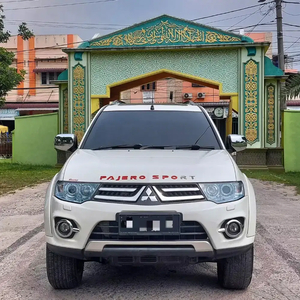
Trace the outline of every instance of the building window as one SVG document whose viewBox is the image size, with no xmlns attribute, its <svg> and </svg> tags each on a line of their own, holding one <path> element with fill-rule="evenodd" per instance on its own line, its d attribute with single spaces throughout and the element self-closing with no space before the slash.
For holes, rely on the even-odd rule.
<svg viewBox="0 0 300 300">
<path fill-rule="evenodd" d="M 50 83 L 50 81 L 57 80 L 58 76 L 59 76 L 60 72 L 42 72 L 41 75 L 41 84 L 44 85 L 49 85 Z"/>
<path fill-rule="evenodd" d="M 156 89 L 156 82 L 151 82 L 153 83 L 149 83 L 145 85 L 142 85 L 141 88 L 142 91 L 155 91 Z"/>
<path fill-rule="evenodd" d="M 205 86 L 195 83 L 192 83 L 192 87 L 205 87 Z"/>
</svg>

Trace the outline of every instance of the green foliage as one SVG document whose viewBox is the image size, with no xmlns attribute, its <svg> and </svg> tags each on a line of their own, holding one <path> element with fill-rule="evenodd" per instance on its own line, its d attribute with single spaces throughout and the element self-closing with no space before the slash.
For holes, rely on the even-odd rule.
<svg viewBox="0 0 300 300">
<path fill-rule="evenodd" d="M 3 14 L 3 7 L 4 6 L 0 5 L 0 41 L 1 43 L 5 43 L 9 38 L 10 37 L 10 33 L 11 32 L 5 31 L 4 26 L 4 22 L 5 16 Z"/>
<path fill-rule="evenodd" d="M 300 172 L 285 172 L 281 170 L 243 170 L 243 171 L 249 178 L 253 178 L 265 181 L 272 181 L 292 186 L 296 186 L 297 190 L 297 191 L 300 195 Z"/>
<path fill-rule="evenodd" d="M 9 66 L 13 63 L 14 54 L 10 52 L 3 48 L 0 48 L 0 107 L 3 105 L 8 91 L 9 91 L 19 84 L 19 83 L 23 81 L 24 77 L 24 73 L 23 71 L 20 75 L 15 68 Z"/>
<path fill-rule="evenodd" d="M 26 40 L 27 40 L 34 36 L 33 32 L 27 28 L 27 24 L 24 22 L 23 22 L 19 25 L 18 34 L 20 37 L 21 35 L 23 39 Z"/>
<path fill-rule="evenodd" d="M 294 97 L 298 97 L 300 94 L 300 74 L 294 74 L 296 75 L 291 75 L 286 81 L 284 90 L 283 91 L 283 92 L 285 96 L 293 98 Z"/>
<path fill-rule="evenodd" d="M 0 47 L 0 108 L 4 104 L 7 93 L 19 84 L 24 80 L 25 70 L 21 70 L 19 74 L 16 69 L 10 66 L 13 62 L 14 54 L 10 52 L 5 49 Z M 9 31 L 5 31 L 4 21 L 5 17 L 3 13 L 3 7 L 4 6 L 0 5 L 0 43 L 6 43 L 11 35 Z M 23 22 L 19 27 L 18 34 L 25 40 L 26 40 L 34 36 L 32 31 L 28 30 L 26 23 Z"/>
<path fill-rule="evenodd" d="M 14 163 L 6 162 L 0 163 L 0 195 L 5 193 L 12 192 L 18 189 L 23 188 L 27 186 L 31 186 L 35 185 L 39 183 L 50 181 L 55 174 L 59 172 L 59 169 L 54 167 L 26 165 Z"/>
</svg>

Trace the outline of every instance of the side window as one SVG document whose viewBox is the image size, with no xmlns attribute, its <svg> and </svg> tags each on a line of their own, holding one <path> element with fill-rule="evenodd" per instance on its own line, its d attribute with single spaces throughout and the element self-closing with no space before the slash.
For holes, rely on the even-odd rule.
<svg viewBox="0 0 300 300">
<path fill-rule="evenodd" d="M 55 73 L 53 72 L 49 72 L 49 84 L 50 82 L 51 81 L 55 79 Z"/>
<path fill-rule="evenodd" d="M 155 91 L 156 89 L 156 82 L 152 82 L 141 86 L 141 91 Z"/>
<path fill-rule="evenodd" d="M 41 75 L 41 84 L 43 85 L 47 85 L 51 84 L 51 81 L 56 80 L 57 80 L 58 77 L 60 73 L 58 72 L 42 72 Z"/>
<path fill-rule="evenodd" d="M 42 72 L 41 75 L 41 83 L 42 85 L 46 85 L 47 83 L 47 73 L 46 72 Z"/>
</svg>

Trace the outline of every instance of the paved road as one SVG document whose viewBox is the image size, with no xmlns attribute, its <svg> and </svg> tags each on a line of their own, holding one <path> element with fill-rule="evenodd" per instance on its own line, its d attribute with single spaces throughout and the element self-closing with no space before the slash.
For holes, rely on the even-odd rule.
<svg viewBox="0 0 300 300">
<path fill-rule="evenodd" d="M 294 188 L 253 180 L 258 202 L 258 219 L 255 255 L 255 267 L 253 280 L 251 286 L 245 291 L 229 291 L 223 290 L 217 285 L 215 264 L 203 264 L 194 266 L 170 268 L 165 267 L 121 268 L 106 266 L 91 262 L 85 265 L 85 271 L 82 285 L 75 290 L 57 291 L 52 289 L 46 278 L 45 257 L 45 247 L 43 229 L 43 203 L 46 184 L 42 184 L 32 188 L 28 188 L 6 196 L 0 197 L 0 299 L 28 299 L 32 300 L 41 299 L 137 299 L 207 299 L 211 300 L 220 299 L 224 300 L 264 299 L 287 299 L 292 300 L 300 298 L 300 197 L 296 196 Z"/>
</svg>

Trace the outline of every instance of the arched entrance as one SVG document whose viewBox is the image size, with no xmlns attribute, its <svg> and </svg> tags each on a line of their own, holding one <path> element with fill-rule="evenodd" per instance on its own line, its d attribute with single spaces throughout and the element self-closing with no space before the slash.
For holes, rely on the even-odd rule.
<svg viewBox="0 0 300 300">
<path fill-rule="evenodd" d="M 219 99 L 227 100 L 227 102 L 209 103 L 202 101 L 196 104 L 207 107 L 208 112 L 210 113 L 224 141 L 226 136 L 232 132 L 232 102 L 236 101 L 238 93 L 224 93 L 222 83 L 215 81 L 171 70 L 162 69 L 117 82 L 111 84 L 107 86 L 107 93 L 104 95 L 92 95 L 92 102 L 96 102 L 95 107 L 97 107 L 97 102 L 99 107 L 106 105 L 115 100 L 122 100 L 121 96 L 121 92 L 146 85 L 150 82 L 156 83 L 163 79 L 176 79 L 185 82 L 189 82 L 204 87 L 209 88 L 213 91 L 217 91 Z M 213 112 L 218 109 L 225 110 L 223 115 L 216 116 Z M 143 98 L 141 95 L 132 102 L 136 103 L 143 103 Z M 168 102 L 168 98 L 166 94 L 164 101 L 161 97 L 159 103 L 164 103 Z M 189 100 L 182 97 L 175 102 L 183 102 Z M 155 104 L 157 102 L 153 99 Z"/>
</svg>

